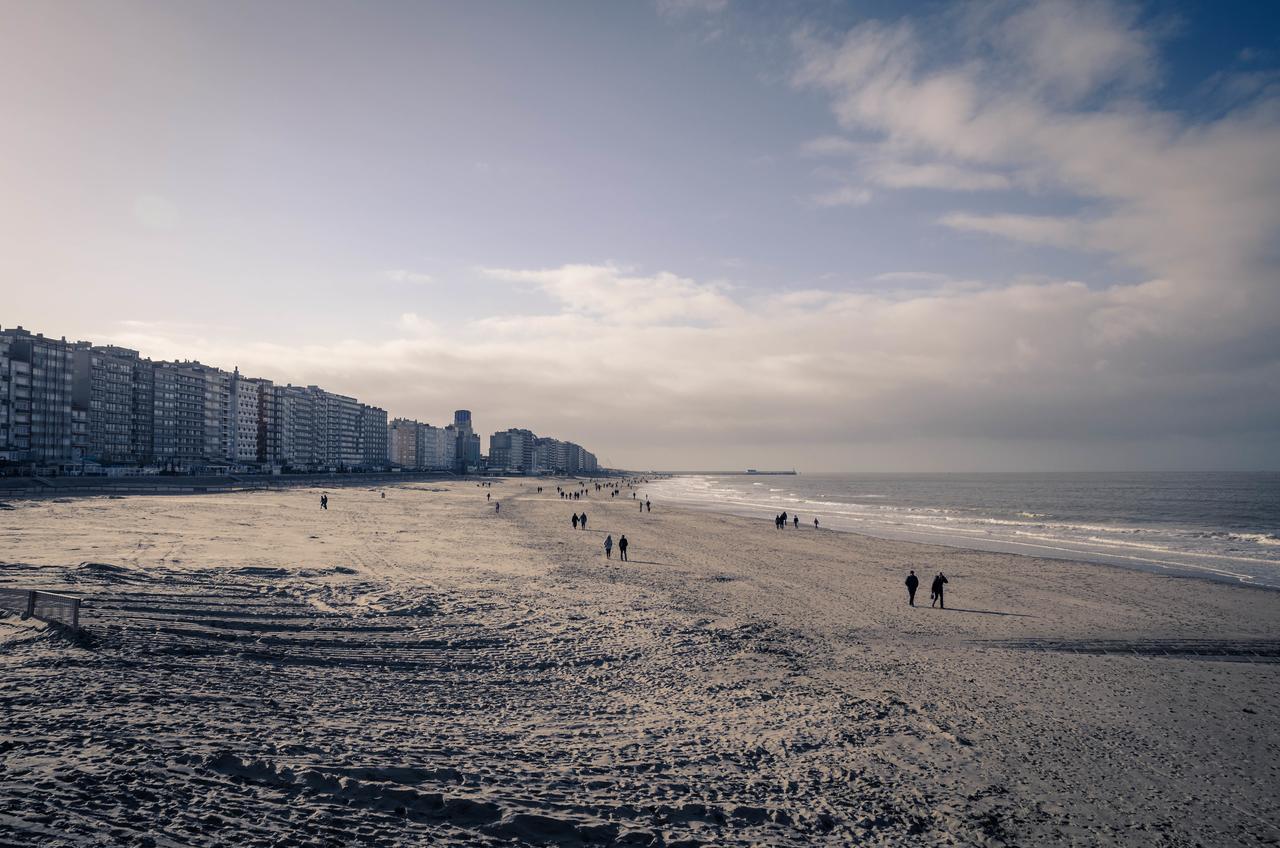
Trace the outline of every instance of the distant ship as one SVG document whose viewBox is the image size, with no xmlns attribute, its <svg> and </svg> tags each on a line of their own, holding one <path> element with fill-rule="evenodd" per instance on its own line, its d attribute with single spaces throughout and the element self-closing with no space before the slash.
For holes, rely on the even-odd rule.
<svg viewBox="0 0 1280 848">
<path fill-rule="evenodd" d="M 772 476 L 789 475 L 787 476 L 797 475 L 797 473 L 794 469 L 787 471 L 761 471 L 749 468 L 744 473 L 748 475 L 765 475 Z"/>
</svg>

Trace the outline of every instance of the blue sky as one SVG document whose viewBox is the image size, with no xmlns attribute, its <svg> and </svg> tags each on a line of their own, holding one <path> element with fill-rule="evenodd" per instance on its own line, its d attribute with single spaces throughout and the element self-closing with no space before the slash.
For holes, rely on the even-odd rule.
<svg viewBox="0 0 1280 848">
<path fill-rule="evenodd" d="M 615 464 L 642 467 L 773 465 L 834 469 L 1276 468 L 1280 462 L 1280 11 L 1258 3 L 748 3 L 741 0 L 665 0 L 630 3 L 0 3 L 0 93 L 7 110 L 0 204 L 0 323 L 133 346 L 156 357 L 189 356 L 280 380 L 317 383 L 433 423 L 469 406 L 482 430 L 521 426 L 581 441 Z"/>
</svg>

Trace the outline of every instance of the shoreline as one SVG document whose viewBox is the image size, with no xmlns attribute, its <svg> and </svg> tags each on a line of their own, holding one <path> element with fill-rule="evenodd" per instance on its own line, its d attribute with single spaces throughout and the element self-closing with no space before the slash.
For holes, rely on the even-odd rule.
<svg viewBox="0 0 1280 848">
<path fill-rule="evenodd" d="M 1214 567 L 1138 554 L 1114 553 L 1103 550 L 1086 550 L 1070 547 L 1076 540 L 1064 539 L 1056 546 L 1051 538 L 1033 542 L 1013 539 L 967 535 L 958 530 L 951 534 L 936 530 L 898 529 L 892 524 L 871 528 L 864 526 L 853 527 L 842 525 L 843 516 L 808 505 L 797 505 L 811 519 L 816 515 L 825 521 L 822 530 L 863 536 L 876 539 L 1041 559 L 1097 565 L 1157 575 L 1200 580 L 1221 585 L 1234 585 L 1280 592 L 1280 576 L 1258 575 L 1230 571 L 1224 566 Z M 670 498 L 669 503 L 693 510 L 722 515 L 732 515 L 751 520 L 767 520 L 773 507 L 748 503 L 722 503 L 714 500 L 663 493 L 658 482 L 653 488 Z M 1231 559 L 1230 555 L 1187 550 L 1169 549 L 1166 555 L 1210 559 Z M 1273 565 L 1280 570 L 1280 563 L 1247 557 L 1240 561 L 1255 565 Z M 776 507 L 792 511 L 793 505 L 780 503 Z M 802 524 L 801 530 L 812 529 L 810 525 Z M 1099 541 L 1098 545 L 1115 544 Z"/>
</svg>

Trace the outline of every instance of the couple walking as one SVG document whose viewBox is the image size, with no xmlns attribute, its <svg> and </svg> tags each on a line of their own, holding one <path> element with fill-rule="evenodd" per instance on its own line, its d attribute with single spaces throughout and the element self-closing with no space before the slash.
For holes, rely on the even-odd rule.
<svg viewBox="0 0 1280 848">
<path fill-rule="evenodd" d="M 944 595 L 944 585 L 949 582 L 942 572 L 938 572 L 931 585 L 931 607 L 936 605 L 945 610 Z M 914 598 L 919 585 L 919 580 L 912 569 L 905 582 L 909 595 L 909 605 L 914 606 Z"/>
<path fill-rule="evenodd" d="M 580 517 L 576 512 L 572 518 L 572 524 L 575 529 L 579 529 L 579 525 L 582 529 L 586 529 L 587 523 L 587 515 L 584 510 Z"/>
<path fill-rule="evenodd" d="M 619 540 L 618 545 L 621 561 L 628 561 L 627 552 L 629 543 L 625 535 L 622 535 Z M 606 554 L 606 558 L 610 559 L 614 544 L 611 534 L 606 537 L 604 543 L 604 547 Z"/>
</svg>

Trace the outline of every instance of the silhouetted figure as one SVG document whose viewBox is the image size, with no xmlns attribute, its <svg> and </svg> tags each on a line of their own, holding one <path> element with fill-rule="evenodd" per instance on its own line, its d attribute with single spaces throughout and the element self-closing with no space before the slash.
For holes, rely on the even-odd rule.
<svg viewBox="0 0 1280 848">
<path fill-rule="evenodd" d="M 491 493 L 486 493 L 486 500 L 488 503 L 491 499 Z"/>
<path fill-rule="evenodd" d="M 645 508 L 646 512 L 651 512 L 651 502 L 647 499 L 646 498 L 645 504 Z"/>
<path fill-rule="evenodd" d="M 586 529 L 587 525 L 587 515 L 584 510 L 580 517 L 580 529 Z"/>
<path fill-rule="evenodd" d="M 919 584 L 919 580 L 912 569 L 905 581 L 909 596 L 909 605 L 914 607 L 914 600 Z"/>
<path fill-rule="evenodd" d="M 620 553 L 620 561 L 628 561 L 628 556 L 627 554 L 629 543 L 626 536 L 622 535 L 619 540 L 618 545 Z"/>
<path fill-rule="evenodd" d="M 385 499 L 385 491 L 384 491 L 380 493 L 381 499 Z"/>
<path fill-rule="evenodd" d="M 576 512 L 572 515 L 572 523 L 573 529 L 578 530 L 579 518 Z"/>
<path fill-rule="evenodd" d="M 784 511 L 780 517 L 781 522 L 781 526 L 784 528 L 789 519 L 788 513 Z"/>
<path fill-rule="evenodd" d="M 819 518 L 815 517 L 813 522 L 815 530 L 820 528 L 819 527 Z"/>
<path fill-rule="evenodd" d="M 613 546 L 613 542 L 611 534 L 606 537 L 604 543 L 604 547 L 607 559 L 611 559 L 611 554 Z"/>
<path fill-rule="evenodd" d="M 798 515 L 793 517 L 793 529 L 798 529 L 799 523 L 799 519 Z"/>
<path fill-rule="evenodd" d="M 500 503 L 498 502 L 494 502 L 495 508 L 495 514 L 500 513 Z"/>
<path fill-rule="evenodd" d="M 944 585 L 949 582 L 943 573 L 939 572 L 932 582 L 931 587 L 931 608 L 936 603 L 939 608 L 945 609 L 944 596 Z"/>
<path fill-rule="evenodd" d="M 328 500 L 327 494 L 322 494 L 320 498 L 320 504 L 323 510 L 327 510 Z"/>
</svg>

